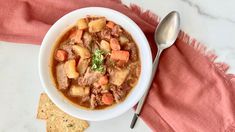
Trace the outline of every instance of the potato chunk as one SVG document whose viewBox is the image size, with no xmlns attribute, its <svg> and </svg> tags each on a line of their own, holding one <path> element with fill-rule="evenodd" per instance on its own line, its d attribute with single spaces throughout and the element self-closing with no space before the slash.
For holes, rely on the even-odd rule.
<svg viewBox="0 0 235 132">
<path fill-rule="evenodd" d="M 76 70 L 76 62 L 73 58 L 73 60 L 69 60 L 65 62 L 64 66 L 67 77 L 70 78 L 76 79 L 79 75 L 79 74 Z"/>
<path fill-rule="evenodd" d="M 88 25 L 85 19 L 83 17 L 81 20 L 80 18 L 77 22 L 78 29 L 80 29 L 84 30 L 84 29 L 88 28 Z"/>
<path fill-rule="evenodd" d="M 128 38 L 126 36 L 122 35 L 119 37 L 119 40 L 122 45 L 129 42 Z"/>
<path fill-rule="evenodd" d="M 126 78 L 129 73 L 129 70 L 127 69 L 123 69 L 121 70 L 114 70 L 114 71 L 110 73 L 110 83 L 114 84 L 118 86 L 119 86 L 124 82 Z"/>
<path fill-rule="evenodd" d="M 84 87 L 73 85 L 70 87 L 70 92 L 69 90 L 70 95 L 74 96 L 75 97 L 82 96 L 86 96 L 90 94 L 90 88 L 88 87 Z"/>
<path fill-rule="evenodd" d="M 78 65 L 77 64 L 77 69 L 80 75 L 83 75 L 88 67 L 90 60 L 91 59 L 80 59 Z"/>
<path fill-rule="evenodd" d="M 89 31 L 90 32 L 94 33 L 97 32 L 101 31 L 105 26 L 106 24 L 106 19 L 104 18 L 101 18 L 94 20 L 88 23 Z"/>
<path fill-rule="evenodd" d="M 86 59 L 91 57 L 91 55 L 88 49 L 84 47 L 78 45 L 74 45 L 72 48 L 74 52 L 80 56 L 82 60 L 83 59 Z"/>
<path fill-rule="evenodd" d="M 110 52 L 111 48 L 110 50 L 110 44 L 106 41 L 105 40 L 101 40 L 100 45 L 100 49 L 106 51 L 106 52 Z"/>
</svg>

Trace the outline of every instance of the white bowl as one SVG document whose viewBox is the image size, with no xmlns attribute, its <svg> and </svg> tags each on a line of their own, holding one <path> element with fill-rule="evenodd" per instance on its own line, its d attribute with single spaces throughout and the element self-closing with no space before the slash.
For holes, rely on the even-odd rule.
<svg viewBox="0 0 235 132">
<path fill-rule="evenodd" d="M 42 42 L 39 55 L 39 73 L 40 79 L 45 91 L 51 100 L 62 110 L 68 114 L 81 119 L 92 121 L 97 121 L 109 119 L 116 117 L 122 114 L 134 106 L 140 99 L 143 95 L 146 89 L 146 87 L 150 80 L 150 76 L 152 71 L 152 57 L 151 52 L 148 41 L 145 36 L 141 30 L 134 21 L 133 21 L 128 17 L 121 13 L 107 8 L 93 7 L 84 8 L 73 11 L 64 16 L 57 21 L 49 30 L 45 36 Z M 75 23 L 77 19 L 82 18 L 88 15 L 92 15 L 103 16 L 112 21 L 120 25 L 131 34 L 133 38 L 137 44 L 139 48 L 141 63 L 141 72 L 139 80 L 137 84 L 133 90 L 129 94 L 125 100 L 121 103 L 107 109 L 99 110 L 86 110 L 75 106 L 62 96 L 55 86 L 51 78 L 50 69 L 50 58 L 52 51 L 53 45 L 58 36 L 69 26 Z"/>
</svg>

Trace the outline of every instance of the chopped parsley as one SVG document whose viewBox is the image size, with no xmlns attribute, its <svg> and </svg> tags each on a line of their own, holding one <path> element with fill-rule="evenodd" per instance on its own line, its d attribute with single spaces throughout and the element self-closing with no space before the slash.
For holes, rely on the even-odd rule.
<svg viewBox="0 0 235 132">
<path fill-rule="evenodd" d="M 96 50 L 92 56 L 92 65 L 91 69 L 95 71 L 103 72 L 104 70 L 103 61 L 104 63 L 104 56 L 103 55 L 105 52 L 101 50 Z"/>
</svg>

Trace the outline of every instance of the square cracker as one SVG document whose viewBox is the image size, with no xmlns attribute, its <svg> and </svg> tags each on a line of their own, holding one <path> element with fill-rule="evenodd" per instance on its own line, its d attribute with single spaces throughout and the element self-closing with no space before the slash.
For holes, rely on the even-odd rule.
<svg viewBox="0 0 235 132">
<path fill-rule="evenodd" d="M 48 118 L 46 128 L 47 132 L 81 132 L 83 131 L 89 126 L 87 122 L 83 120 L 80 120 L 69 115 L 61 115 L 59 116 L 55 115 Z"/>
<path fill-rule="evenodd" d="M 37 118 L 40 119 L 44 119 L 44 120 L 48 119 L 48 118 L 50 115 L 51 110 L 55 108 L 53 108 L 54 106 L 54 105 L 47 95 L 45 93 L 41 93 L 40 98 L 38 109 L 37 114 Z"/>
<path fill-rule="evenodd" d="M 47 119 L 51 116 L 55 114 L 66 114 L 60 110 L 49 98 L 45 93 L 41 93 L 39 104 L 38 108 L 37 117 L 38 119 L 42 119 L 46 120 Z"/>
<path fill-rule="evenodd" d="M 47 132 L 77 132 L 84 131 L 89 125 L 86 121 L 75 118 L 69 115 L 68 115 L 59 109 L 49 98 L 45 93 L 42 93 L 40 97 L 39 105 L 38 109 L 37 118 L 47 120 Z"/>
</svg>

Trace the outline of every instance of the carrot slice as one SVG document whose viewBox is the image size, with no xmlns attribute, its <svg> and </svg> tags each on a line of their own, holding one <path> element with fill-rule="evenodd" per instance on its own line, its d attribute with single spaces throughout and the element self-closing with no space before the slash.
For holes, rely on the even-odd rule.
<svg viewBox="0 0 235 132">
<path fill-rule="evenodd" d="M 103 85 L 108 84 L 108 80 L 107 76 L 103 76 L 99 79 L 98 83 L 101 85 Z"/>
<path fill-rule="evenodd" d="M 114 99 L 112 94 L 110 93 L 107 93 L 103 94 L 102 98 L 102 102 L 107 105 L 109 105 L 113 104 Z"/>
<path fill-rule="evenodd" d="M 119 42 L 116 38 L 111 38 L 110 41 L 110 46 L 112 50 L 120 50 L 121 48 Z"/>
<path fill-rule="evenodd" d="M 57 50 L 55 55 L 55 59 L 62 62 L 63 60 L 64 62 L 67 58 L 68 53 L 66 51 L 62 50 Z"/>
<path fill-rule="evenodd" d="M 114 60 L 119 60 L 123 61 L 128 62 L 129 58 L 129 52 L 127 51 L 121 50 L 117 51 L 113 50 L 111 54 L 111 57 L 110 58 Z"/>
<path fill-rule="evenodd" d="M 120 60 L 116 62 L 116 65 L 121 67 L 125 65 L 123 64 L 126 64 L 126 62 L 122 60 Z"/>
<path fill-rule="evenodd" d="M 75 37 L 77 33 L 77 29 L 72 29 L 69 36 L 70 39 Z"/>
<path fill-rule="evenodd" d="M 115 24 L 113 22 L 109 21 L 106 25 L 108 27 L 112 29 L 113 28 Z"/>
<path fill-rule="evenodd" d="M 82 43 L 82 42 L 81 38 L 82 40 L 83 30 L 79 29 L 77 30 L 75 30 L 71 31 L 69 38 L 72 40 L 73 40 L 78 43 Z"/>
</svg>

